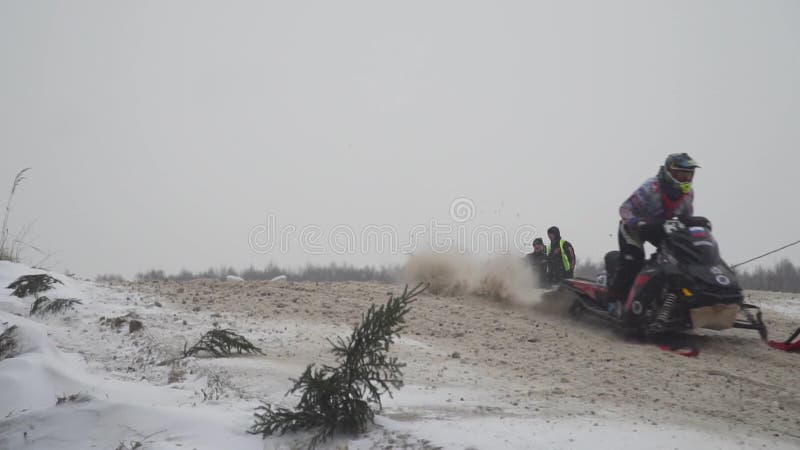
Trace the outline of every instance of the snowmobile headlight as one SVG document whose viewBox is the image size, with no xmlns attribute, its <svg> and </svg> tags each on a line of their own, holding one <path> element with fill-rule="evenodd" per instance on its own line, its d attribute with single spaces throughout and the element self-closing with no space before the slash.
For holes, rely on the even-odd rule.
<svg viewBox="0 0 800 450">
<path fill-rule="evenodd" d="M 684 296 L 688 297 L 692 297 L 693 295 L 693 294 L 689 289 L 684 287 L 683 289 L 682 287 L 682 292 Z"/>
</svg>

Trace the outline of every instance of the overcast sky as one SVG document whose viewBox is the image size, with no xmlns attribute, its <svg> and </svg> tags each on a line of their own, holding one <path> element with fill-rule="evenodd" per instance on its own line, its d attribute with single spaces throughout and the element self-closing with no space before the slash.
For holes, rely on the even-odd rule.
<svg viewBox="0 0 800 450">
<path fill-rule="evenodd" d="M 254 253 L 249 243 L 252 230 L 273 215 L 278 227 L 316 225 L 324 234 L 336 226 L 393 225 L 405 242 L 414 225 L 449 221 L 452 200 L 467 197 L 476 210 L 465 225 L 533 226 L 540 233 L 557 223 L 580 257 L 596 259 L 615 246 L 619 204 L 673 152 L 687 152 L 701 164 L 695 180 L 696 212 L 712 219 L 724 258 L 731 264 L 800 238 L 796 195 L 800 137 L 800 1 L 776 1 L 372 1 L 168 1 L 0 1 L 0 12 L 0 191 L 4 200 L 16 172 L 25 166 L 34 168 L 14 199 L 10 231 L 33 222 L 28 240 L 51 253 L 54 267 L 84 274 L 117 273 L 128 275 L 149 268 L 198 270 L 213 266 L 343 262 L 377 264 L 403 262 L 404 256 L 389 252 L 348 255 L 306 253 L 290 238 L 288 252 Z M 800 264 L 800 246 L 779 254 Z"/>
</svg>

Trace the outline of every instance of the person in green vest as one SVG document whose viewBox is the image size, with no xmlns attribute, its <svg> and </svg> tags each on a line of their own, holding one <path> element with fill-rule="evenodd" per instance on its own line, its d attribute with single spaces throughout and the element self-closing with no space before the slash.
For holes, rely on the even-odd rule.
<svg viewBox="0 0 800 450">
<path fill-rule="evenodd" d="M 560 230 L 555 225 L 546 230 L 551 243 L 547 247 L 549 281 L 553 284 L 558 284 L 561 280 L 574 277 L 575 259 L 574 249 L 572 245 L 561 237 Z"/>
</svg>

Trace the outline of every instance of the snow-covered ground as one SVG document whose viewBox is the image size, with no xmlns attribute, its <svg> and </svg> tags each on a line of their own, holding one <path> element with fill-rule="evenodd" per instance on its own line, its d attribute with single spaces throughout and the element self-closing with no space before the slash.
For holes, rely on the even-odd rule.
<svg viewBox="0 0 800 450">
<path fill-rule="evenodd" d="M 775 292 L 762 292 L 751 292 L 746 295 L 746 301 L 756 304 L 766 311 L 784 317 L 800 320 L 800 294 L 787 294 Z"/>
<path fill-rule="evenodd" d="M 105 286 L 52 273 L 65 284 L 47 293 L 52 297 L 77 297 L 84 303 L 63 315 L 27 317 L 33 299 L 11 298 L 9 289 L 0 289 L 0 331 L 16 324 L 19 355 L 0 361 L 0 449 L 125 449 L 141 443 L 144 449 L 262 449 L 302 447 L 310 435 L 298 434 L 263 439 L 246 433 L 261 399 L 291 407 L 295 399 L 284 394 L 309 362 L 330 362 L 326 338 L 347 333 L 370 301 L 384 301 L 386 292 L 400 287 L 373 283 L 314 283 L 218 281 L 143 284 L 127 283 Z M 426 295 L 394 351 L 405 362 L 406 386 L 387 399 L 375 424 L 364 436 L 339 436 L 327 445 L 336 448 L 541 448 L 548 449 L 799 448 L 800 438 L 791 434 L 800 406 L 797 385 L 761 366 L 747 374 L 723 361 L 733 344 L 757 351 L 758 342 L 743 334 L 708 344 L 709 358 L 693 360 L 617 342 L 601 331 L 584 330 L 555 319 L 473 298 L 443 299 Z M 190 358 L 170 362 L 183 347 L 216 325 L 237 329 L 263 349 L 264 355 L 222 359 Z M 703 405 L 694 405 L 683 414 L 679 401 L 705 395 L 705 387 L 692 379 L 713 379 L 730 386 L 731 401 L 743 410 L 729 413 L 716 403 L 704 400 L 713 413 L 703 418 Z M 800 303 L 790 295 L 757 294 L 768 314 L 800 318 Z M 613 378 L 626 376 L 603 368 L 619 366 L 629 372 L 632 383 L 660 376 L 651 369 L 661 365 L 666 373 L 683 373 L 680 383 L 643 385 L 614 384 Z M 18 264 L 0 262 L 0 284 L 3 288 L 20 275 L 43 272 Z M 781 374 L 800 364 L 800 356 L 762 349 Z M 116 328 L 109 318 L 135 318 L 144 324 L 144 330 L 129 334 L 127 322 Z M 772 397 L 761 403 L 741 384 L 760 383 Z M 684 398 L 658 391 L 685 388 L 694 391 Z M 766 414 L 769 420 L 753 425 L 739 418 Z M 57 405 L 57 398 L 81 393 L 78 399 Z M 518 350 L 539 346 L 536 354 Z M 486 319 L 480 324 L 470 323 L 476 316 Z M 780 423 L 770 415 L 790 417 Z M 553 352 L 540 347 L 553 342 Z M 626 352 L 618 361 L 609 355 Z"/>
</svg>

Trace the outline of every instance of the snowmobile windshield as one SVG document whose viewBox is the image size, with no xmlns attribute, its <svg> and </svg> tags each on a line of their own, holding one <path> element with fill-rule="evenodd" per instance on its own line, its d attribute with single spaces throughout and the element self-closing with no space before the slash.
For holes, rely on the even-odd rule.
<svg viewBox="0 0 800 450">
<path fill-rule="evenodd" d="M 709 229 L 702 227 L 687 227 L 670 233 L 666 236 L 666 242 L 672 251 L 673 255 L 681 262 L 685 264 L 694 264 L 707 266 L 716 265 L 720 260 L 720 256 L 718 246 Z"/>
</svg>

